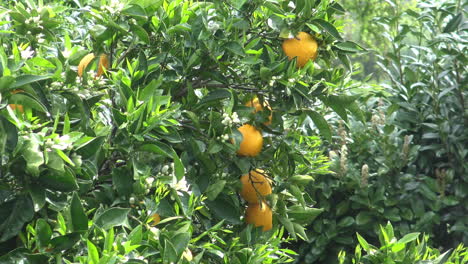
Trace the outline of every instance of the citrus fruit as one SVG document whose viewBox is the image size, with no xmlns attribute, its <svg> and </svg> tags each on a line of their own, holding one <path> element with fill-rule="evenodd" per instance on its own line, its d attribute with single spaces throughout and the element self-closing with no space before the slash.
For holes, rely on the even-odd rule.
<svg viewBox="0 0 468 264">
<path fill-rule="evenodd" d="M 24 109 L 22 105 L 14 104 L 9 104 L 10 108 L 14 111 L 17 109 L 19 112 L 23 113 L 24 111 Z"/>
<path fill-rule="evenodd" d="M 296 65 L 299 68 L 303 67 L 309 60 L 314 60 L 317 56 L 318 44 L 316 40 L 309 34 L 305 32 L 299 32 L 297 37 L 284 40 L 282 46 L 284 53 L 288 56 L 289 60 L 291 60 L 296 57 L 297 58 Z"/>
<path fill-rule="evenodd" d="M 264 171 L 259 169 L 255 169 L 257 170 L 252 170 L 248 173 L 241 176 L 242 189 L 240 193 L 241 197 L 249 203 L 253 204 L 258 203 L 259 197 L 261 198 L 272 193 L 271 180 L 265 176 Z"/>
<path fill-rule="evenodd" d="M 243 138 L 240 144 L 240 148 L 236 153 L 242 156 L 251 156 L 251 157 L 255 156 L 259 154 L 262 148 L 263 144 L 263 138 L 261 132 L 258 130 L 253 126 L 249 124 L 246 124 L 238 128 L 238 131 L 242 134 Z"/>
<path fill-rule="evenodd" d="M 248 206 L 245 213 L 245 220 L 247 224 L 252 224 L 256 227 L 258 227 L 262 226 L 264 228 L 261 230 L 266 231 L 272 229 L 272 211 L 268 205 L 264 202 L 263 202 L 259 204 L 252 204 L 248 205 Z"/>
<path fill-rule="evenodd" d="M 98 66 L 97 77 L 101 76 L 104 72 L 105 69 L 106 71 L 109 67 L 109 63 L 108 56 L 105 54 L 101 54 L 99 59 Z"/>
<path fill-rule="evenodd" d="M 256 113 L 263 110 L 265 106 L 269 111 L 270 109 L 270 114 L 268 118 L 268 121 L 264 122 L 264 125 L 270 125 L 272 122 L 272 117 L 271 108 L 268 102 L 267 101 L 263 101 L 263 106 L 260 102 L 258 98 L 254 98 L 246 103 L 246 106 L 251 107 L 253 107 L 255 110 L 252 112 Z"/>
<path fill-rule="evenodd" d="M 95 57 L 94 53 L 90 53 L 88 54 L 82 58 L 78 66 L 78 76 L 81 78 L 85 70 L 89 64 Z"/>
<path fill-rule="evenodd" d="M 159 214 L 158 213 L 154 213 L 154 214 L 150 216 L 151 222 L 149 224 L 150 226 L 154 226 L 158 224 L 159 223 L 161 219 Z"/>
</svg>

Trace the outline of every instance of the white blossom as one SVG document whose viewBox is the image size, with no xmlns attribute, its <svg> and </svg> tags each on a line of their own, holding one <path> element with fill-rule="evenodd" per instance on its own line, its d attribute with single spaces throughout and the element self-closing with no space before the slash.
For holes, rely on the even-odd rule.
<svg viewBox="0 0 468 264">
<path fill-rule="evenodd" d="M 153 177 L 149 177 L 145 179 L 145 180 L 148 185 L 152 185 L 155 179 Z"/>
<path fill-rule="evenodd" d="M 21 56 L 21 57 L 24 61 L 25 60 L 33 56 L 34 52 L 29 45 L 28 47 L 21 51 L 20 50 Z"/>
</svg>

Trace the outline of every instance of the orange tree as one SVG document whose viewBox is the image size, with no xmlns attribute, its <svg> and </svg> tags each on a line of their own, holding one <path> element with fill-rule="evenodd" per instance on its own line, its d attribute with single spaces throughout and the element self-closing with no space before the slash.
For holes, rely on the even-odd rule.
<svg viewBox="0 0 468 264">
<path fill-rule="evenodd" d="M 330 109 L 346 120 L 349 112 L 360 115 L 355 95 L 346 94 L 352 71 L 347 55 L 362 50 L 358 45 L 342 39 L 340 33 L 341 23 L 334 17 L 343 13 L 343 8 L 336 1 L 267 1 L 263 0 L 197 1 L 97 1 L 77 0 L 73 1 L 18 1 L 1 7 L 0 86 L 0 217 L 0 262 L 48 263 L 52 261 L 74 263 L 283 263 L 294 259 L 294 248 L 288 248 L 288 240 L 308 240 L 305 229 L 323 209 L 302 190 L 319 174 L 328 173 L 327 161 L 320 149 L 321 140 L 330 140 L 333 135 L 324 116 Z M 239 194 L 243 185 L 239 178 L 251 171 L 262 173 L 263 181 L 259 183 L 254 175 L 244 182 L 252 187 L 258 200 L 247 204 Z M 270 184 L 267 193 L 257 191 L 259 184 Z"/>
</svg>

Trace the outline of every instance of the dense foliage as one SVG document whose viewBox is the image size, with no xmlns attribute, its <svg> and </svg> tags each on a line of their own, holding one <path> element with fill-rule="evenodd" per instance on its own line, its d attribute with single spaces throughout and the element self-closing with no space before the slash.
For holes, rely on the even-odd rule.
<svg viewBox="0 0 468 264">
<path fill-rule="evenodd" d="M 0 69 L 0 217 L 0 262 L 51 263 L 284 263 L 292 260 L 296 253 L 286 243 L 292 240 L 308 240 L 305 228 L 324 210 L 303 190 L 317 175 L 329 173 L 327 159 L 322 153 L 320 140 L 331 140 L 332 132 L 323 115 L 333 109 L 346 119 L 347 111 L 362 115 L 354 97 L 346 93 L 352 69 L 348 55 L 362 50 L 358 45 L 343 39 L 339 32 L 342 23 L 334 18 L 345 11 L 336 1 L 211 1 L 85 1 L 24 1 L 10 1 L 0 9 L 1 24 Z M 253 169 L 262 169 L 273 183 L 273 192 L 264 198 L 273 211 L 273 229 L 256 227 L 244 223 L 245 202 L 237 195 L 241 187 L 239 177 Z M 308 32 L 319 46 L 316 60 L 299 67 L 282 52 L 282 38 L 293 38 L 300 31 Z M 236 156 L 244 136 L 236 129 L 247 122 L 263 132 L 263 148 L 248 157 Z M 255 112 L 245 104 L 256 97 L 268 103 L 272 110 Z M 255 216 L 246 221 L 256 223 Z M 272 113 L 271 125 L 266 121 Z"/>
<path fill-rule="evenodd" d="M 414 263 L 463 263 L 467 258 L 468 230 L 467 95 L 467 48 L 466 3 L 457 0 L 415 2 L 407 0 L 367 1 L 302 0 L 290 1 L 262 0 L 195 1 L 185 0 L 106 0 L 40 1 L 8 1 L 0 7 L 0 263 Z M 345 39 L 352 39 L 369 49 L 367 53 L 359 45 Z"/>
<path fill-rule="evenodd" d="M 356 247 L 354 256 L 350 259 L 344 251 L 340 252 L 339 257 L 340 264 L 350 260 L 354 263 L 376 264 L 385 263 L 416 263 L 420 264 L 424 263 L 443 264 L 460 264 L 468 262 L 468 249 L 462 243 L 455 248 L 442 253 L 438 250 L 428 246 L 428 236 L 422 236 L 417 232 L 407 234 L 398 240 L 394 234 L 394 228 L 389 222 L 386 226 L 381 226 L 378 233 L 380 248 L 370 244 L 358 233 L 357 236 L 359 243 Z"/>
<path fill-rule="evenodd" d="M 389 46 L 376 52 L 377 65 L 382 71 L 376 75 L 387 80 L 377 85 L 373 79 L 365 83 L 356 83 L 355 91 L 361 93 L 366 124 L 352 117 L 347 123 L 336 122 L 337 137 L 330 156 L 334 162 L 330 168 L 337 173 L 332 178 L 328 175 L 320 176 L 309 189 L 312 198 L 325 210 L 308 230 L 311 243 L 303 247 L 302 260 L 308 263 L 319 262 L 333 262 L 340 247 L 351 252 L 357 243 L 355 233 L 359 232 L 373 243 L 377 243 L 379 226 L 391 220 L 398 236 L 417 231 L 426 233 L 434 247 L 440 247 L 446 250 L 457 247 L 459 242 L 468 243 L 468 179 L 466 143 L 468 135 L 466 129 L 468 118 L 466 110 L 467 50 L 466 42 L 467 36 L 466 24 L 463 20 L 466 8 L 458 1 L 437 1 L 421 3 L 416 8 L 405 9 L 405 1 L 379 2 L 390 10 L 386 16 L 373 18 L 378 22 L 367 28 L 378 28 L 371 36 L 381 35 Z M 368 62 L 368 58 L 352 60 Z"/>
</svg>

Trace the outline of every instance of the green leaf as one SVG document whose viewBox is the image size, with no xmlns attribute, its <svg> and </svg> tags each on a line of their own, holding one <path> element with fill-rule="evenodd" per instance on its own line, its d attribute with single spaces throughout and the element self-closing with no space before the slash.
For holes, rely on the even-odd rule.
<svg viewBox="0 0 468 264">
<path fill-rule="evenodd" d="M 110 228 L 108 232 L 105 235 L 104 248 L 102 249 L 108 251 L 106 252 L 111 252 L 113 248 L 114 238 L 114 229 L 112 228 Z"/>
<path fill-rule="evenodd" d="M 231 98 L 231 93 L 229 90 L 225 89 L 220 89 L 212 91 L 211 92 L 200 100 L 198 107 L 200 107 L 204 104 L 213 102 L 214 101 L 218 101 L 222 99 L 229 98 Z"/>
<path fill-rule="evenodd" d="M 63 173 L 65 170 L 65 164 L 63 160 L 57 153 L 58 152 L 54 152 L 51 150 L 47 150 L 45 155 L 43 156 L 47 159 L 46 164 L 48 168 L 53 169 L 49 171 L 51 171 L 55 173 Z"/>
<path fill-rule="evenodd" d="M 287 218 L 282 216 L 278 216 L 278 219 L 280 222 L 286 229 L 292 237 L 293 238 L 295 239 L 296 237 L 296 233 L 294 227 L 294 226 L 291 220 Z"/>
<path fill-rule="evenodd" d="M 172 237 L 171 236 L 171 241 L 172 241 L 175 247 L 178 257 L 179 259 L 185 249 L 189 243 L 191 236 L 192 235 L 188 232 L 179 232 L 179 233 Z"/>
<path fill-rule="evenodd" d="M 59 252 L 63 250 L 67 250 L 75 246 L 75 244 L 79 241 L 81 237 L 80 233 L 70 233 L 65 235 L 56 237 L 51 240 L 50 244 L 51 244 L 54 251 L 55 252 Z"/>
<path fill-rule="evenodd" d="M 189 24 L 185 23 L 181 24 L 180 24 L 170 27 L 167 31 L 167 33 L 172 35 L 176 33 L 180 34 L 183 33 L 190 32 L 191 30 L 191 26 Z"/>
<path fill-rule="evenodd" d="M 329 6 L 333 9 L 337 11 L 337 13 L 338 13 L 342 14 L 346 12 L 346 11 L 338 2 L 334 2 Z"/>
<path fill-rule="evenodd" d="M 10 76 L 3 76 L 1 77 L 0 78 L 0 92 L 6 91 L 13 90 L 13 88 L 12 86 L 16 80 L 15 79 L 14 77 Z M 1 67 L 1 63 L 0 65 Z"/>
<path fill-rule="evenodd" d="M 97 249 L 95 245 L 89 240 L 87 240 L 88 256 L 88 258 L 87 263 L 92 264 L 98 264 L 99 262 L 99 254 Z"/>
<path fill-rule="evenodd" d="M 385 228 L 381 225 L 379 225 L 380 227 L 380 231 L 378 236 L 382 247 L 387 246 L 389 245 L 390 241 L 389 237 Z"/>
<path fill-rule="evenodd" d="M 51 239 L 52 234 L 52 230 L 46 220 L 45 220 L 41 218 L 37 220 L 35 230 L 36 232 L 36 236 L 39 247 L 47 247 Z"/>
<path fill-rule="evenodd" d="M 348 227 L 354 224 L 355 222 L 354 218 L 350 216 L 346 216 L 348 217 L 345 217 L 339 221 L 337 225 L 338 225 L 338 226 L 343 228 Z"/>
<path fill-rule="evenodd" d="M 234 8 L 239 9 L 248 1 L 246 0 L 229 0 L 233 6 Z"/>
<path fill-rule="evenodd" d="M 346 122 L 348 121 L 347 113 L 345 108 L 340 104 L 336 102 L 324 102 L 328 107 L 332 108 L 335 112 L 336 113 Z"/>
<path fill-rule="evenodd" d="M 225 180 L 218 180 L 218 181 L 212 184 L 207 188 L 206 193 L 207 196 L 210 201 L 212 201 L 216 199 L 219 194 L 220 193 L 222 192 L 225 186 L 226 182 Z"/>
<path fill-rule="evenodd" d="M 176 175 L 177 180 L 181 180 L 185 174 L 185 169 L 183 164 L 179 157 L 172 147 L 160 142 L 155 142 L 152 144 L 145 144 L 139 147 L 138 150 L 143 151 L 147 151 L 162 155 L 173 159 L 174 163 L 175 177 Z"/>
<path fill-rule="evenodd" d="M 146 12 L 145 11 L 140 5 L 136 4 L 133 4 L 121 11 L 123 12 L 121 13 L 138 18 L 146 18 L 147 16 Z"/>
<path fill-rule="evenodd" d="M 25 85 L 33 83 L 39 81 L 46 80 L 51 78 L 51 76 L 47 76 L 29 75 L 23 75 L 16 77 L 16 81 L 10 88 L 12 89 L 19 88 Z"/>
<path fill-rule="evenodd" d="M 360 52 L 366 50 L 357 44 L 353 42 L 349 41 L 345 41 L 343 42 L 339 42 L 334 45 L 337 48 L 344 51 L 353 52 Z"/>
<path fill-rule="evenodd" d="M 305 232 L 305 227 L 300 224 L 293 222 L 294 229 L 296 234 L 301 237 L 302 240 L 307 241 L 308 239 L 307 234 Z"/>
<path fill-rule="evenodd" d="M 370 246 L 369 245 L 367 241 L 358 233 L 356 233 L 358 241 L 359 241 L 359 243 L 364 250 L 369 253 Z"/>
<path fill-rule="evenodd" d="M 177 253 L 177 252 L 174 245 L 170 241 L 169 239 L 165 239 L 163 243 L 164 245 L 164 249 L 162 252 L 163 260 L 162 264 L 177 263 L 178 258 Z"/>
<path fill-rule="evenodd" d="M 450 257 L 453 250 L 454 249 L 449 249 L 449 250 L 445 252 L 434 260 L 433 259 L 433 264 L 442 264 L 447 263 L 447 262 Z M 463 257 L 463 261 L 467 260 L 466 247 L 465 249 L 465 257 Z M 460 257 L 462 257 L 461 255 Z M 460 263 L 462 263 L 461 261 Z"/>
<path fill-rule="evenodd" d="M 148 34 L 145 30 L 145 29 L 138 25 L 132 24 L 130 28 L 131 28 L 131 31 L 135 33 L 141 41 L 145 43 L 145 44 L 149 44 L 150 43 L 150 39 Z"/>
<path fill-rule="evenodd" d="M 88 228 L 88 219 L 85 213 L 84 209 L 78 196 L 76 192 L 74 192 L 72 198 L 70 207 L 70 211 L 72 226 L 74 231 L 86 231 Z"/>
<path fill-rule="evenodd" d="M 46 200 L 45 189 L 41 186 L 33 186 L 33 187 L 29 189 L 29 193 L 33 202 L 34 206 L 34 211 L 37 212 L 45 205 Z"/>
<path fill-rule="evenodd" d="M 160 87 L 163 82 L 162 76 L 161 75 L 158 79 L 154 79 L 143 89 L 139 95 L 139 100 L 146 102 L 148 102 L 155 94 L 156 90 Z"/>
<path fill-rule="evenodd" d="M 295 175 L 290 178 L 290 179 L 293 184 L 304 185 L 306 185 L 311 182 L 315 180 L 314 179 L 312 176 L 308 175 Z"/>
<path fill-rule="evenodd" d="M 137 227 L 133 229 L 131 233 L 129 234 L 128 238 L 131 242 L 131 245 L 140 245 L 142 241 L 143 234 L 142 231 L 142 227 L 143 226 L 139 225 Z"/>
<path fill-rule="evenodd" d="M 322 136 L 326 139 L 330 141 L 331 141 L 332 137 L 332 134 L 331 129 L 328 123 L 323 116 L 317 112 L 312 110 L 305 111 L 311 119 L 319 130 L 321 135 Z"/>
<path fill-rule="evenodd" d="M 103 143 L 106 138 L 103 136 L 94 138 L 86 137 L 85 137 L 76 142 L 76 144 L 75 149 L 79 155 L 81 155 L 83 159 L 87 159 L 90 158 L 98 153 L 102 147 Z"/>
<path fill-rule="evenodd" d="M 363 212 L 359 212 L 356 218 L 356 221 L 357 225 L 362 226 L 366 225 L 368 223 L 372 220 L 372 215 L 370 213 L 362 211 Z"/>
<path fill-rule="evenodd" d="M 112 169 L 112 181 L 115 188 L 116 188 L 119 195 L 127 196 L 131 194 L 133 191 L 133 185 L 134 181 L 133 178 L 133 174 L 129 170 L 128 168 L 124 166 L 125 167 L 120 167 Z"/>
<path fill-rule="evenodd" d="M 462 13 L 459 13 L 450 20 L 447 24 L 443 30 L 443 33 L 449 33 L 457 30 L 462 21 L 463 18 Z"/>
<path fill-rule="evenodd" d="M 54 172 L 50 170 L 45 173 L 39 177 L 39 181 L 46 187 L 50 189 L 64 192 L 68 192 L 73 191 L 78 189 L 78 184 L 74 175 L 69 169 L 65 169 L 64 172 Z"/>
<path fill-rule="evenodd" d="M 47 256 L 40 254 L 33 254 L 30 250 L 23 247 L 21 248 L 17 248 L 0 257 L 0 263 L 5 264 L 15 263 L 34 264 L 39 264 L 48 263 L 49 258 Z"/>
<path fill-rule="evenodd" d="M 58 149 L 54 149 L 59 156 L 66 162 L 72 166 L 76 166 L 75 165 L 73 162 L 62 150 Z"/>
<path fill-rule="evenodd" d="M 110 229 L 111 227 L 118 226 L 127 225 L 127 216 L 130 211 L 130 209 L 124 208 L 120 208 L 114 207 L 116 208 L 110 208 L 105 210 L 101 213 L 95 216 L 95 219 L 94 224 L 103 229 L 106 230 Z"/>
<path fill-rule="evenodd" d="M 420 234 L 419 232 L 414 232 L 416 233 L 410 233 L 404 236 L 404 237 L 397 241 L 397 243 L 405 244 L 412 241 L 417 239 L 418 238 Z"/>
<path fill-rule="evenodd" d="M 0 205 L 0 215 L 4 218 L 0 223 L 0 242 L 3 242 L 17 235 L 22 229 L 24 224 L 32 220 L 34 213 L 33 204 L 29 196 L 25 195 L 20 195 L 15 199 L 9 202 Z"/>
<path fill-rule="evenodd" d="M 324 20 L 320 19 L 314 19 L 312 22 L 313 24 L 322 29 L 322 30 L 327 32 L 336 39 L 341 40 L 342 38 L 339 33 L 337 29 L 334 26 L 334 25 Z M 314 28 L 307 24 L 312 30 Z"/>
<path fill-rule="evenodd" d="M 214 216 L 220 219 L 223 219 L 232 224 L 240 224 L 241 222 L 239 217 L 240 215 L 239 208 L 234 205 L 231 200 L 231 197 L 223 193 L 220 193 L 217 198 L 213 201 L 206 201 L 207 206 Z"/>
<path fill-rule="evenodd" d="M 15 125 L 14 125 L 5 118 L 6 117 L 0 116 L 0 152 L 5 153 L 11 153 L 16 148 L 18 141 L 18 130 Z"/>
<path fill-rule="evenodd" d="M 305 225 L 310 225 L 317 216 L 321 214 L 324 210 L 325 209 L 311 208 L 303 208 L 303 207 L 299 205 L 295 205 L 288 208 L 288 212 L 287 213 L 290 219 L 294 219 L 294 222 L 299 223 Z"/>
<path fill-rule="evenodd" d="M 40 140 L 36 134 L 32 134 L 24 141 L 22 149 L 22 154 L 26 162 L 26 171 L 34 176 L 39 176 L 39 167 L 44 163 L 44 159 L 43 154 L 40 148 Z"/>
<path fill-rule="evenodd" d="M 237 42 L 233 41 L 226 43 L 224 46 L 226 49 L 239 56 L 244 56 L 245 54 L 243 47 Z"/>
<path fill-rule="evenodd" d="M 363 123 L 367 122 L 366 121 L 365 116 L 363 112 L 360 108 L 358 103 L 356 102 L 350 102 L 346 107 L 349 111 Z"/>
<path fill-rule="evenodd" d="M 154 153 L 159 154 L 168 158 L 171 158 L 172 156 L 170 147 L 162 143 L 156 142 L 154 143 L 156 144 L 145 144 L 139 147 L 138 150 L 141 151 L 153 152 Z"/>
<path fill-rule="evenodd" d="M 178 155 L 177 155 L 174 150 L 173 156 L 174 164 L 174 169 L 176 178 L 180 181 L 184 176 L 185 174 L 185 169 L 183 164 L 181 160 Z"/>
</svg>

